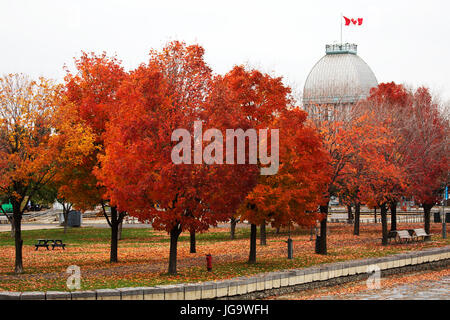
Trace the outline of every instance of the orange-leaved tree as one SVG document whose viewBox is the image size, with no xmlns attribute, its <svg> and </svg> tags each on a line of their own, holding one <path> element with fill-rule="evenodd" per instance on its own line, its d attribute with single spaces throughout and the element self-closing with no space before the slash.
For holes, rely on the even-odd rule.
<svg viewBox="0 0 450 320">
<path fill-rule="evenodd" d="M 23 273 L 21 225 L 22 215 L 26 207 L 26 203 L 44 187 L 51 183 L 61 168 L 79 165 L 85 155 L 89 154 L 93 147 L 93 139 L 92 132 L 81 122 L 72 121 L 62 116 L 61 105 L 63 105 L 61 94 L 61 87 L 44 78 L 34 81 L 21 74 L 12 74 L 0 78 L 0 157 L 1 161 L 0 172 L 0 192 L 8 198 L 13 207 L 13 218 L 15 241 L 15 273 Z"/>
<path fill-rule="evenodd" d="M 119 103 L 116 116 L 107 129 L 107 137 L 105 141 L 105 155 L 101 157 L 101 165 L 98 174 L 102 182 L 107 188 L 107 195 L 117 207 L 142 220 L 150 221 L 155 229 L 167 231 L 170 235 L 170 247 L 168 272 L 174 275 L 177 271 L 177 250 L 178 238 L 182 231 L 197 232 L 207 230 L 209 226 L 229 219 L 234 200 L 229 203 L 222 198 L 224 193 L 214 191 L 227 190 L 234 183 L 226 184 L 227 180 L 240 178 L 224 172 L 226 166 L 205 164 L 202 159 L 203 151 L 199 154 L 193 151 L 202 145 L 203 133 L 193 134 L 201 140 L 193 139 L 191 132 L 202 126 L 212 129 L 211 120 L 206 117 L 208 107 L 216 104 L 208 100 L 211 90 L 211 71 L 203 59 L 204 49 L 196 44 L 188 46 L 180 41 L 170 42 L 161 52 L 152 51 L 149 63 L 136 69 L 122 85 L 118 93 Z M 179 163 L 175 158 L 184 160 Z"/>
<path fill-rule="evenodd" d="M 414 201 L 418 203 L 423 207 L 424 213 L 424 227 L 426 232 L 430 235 L 430 220 L 431 208 L 440 201 L 443 187 L 447 182 L 450 163 L 449 141 L 450 124 L 443 114 L 437 101 L 433 101 L 433 98 L 427 88 L 422 87 L 417 89 L 413 96 L 413 100 L 409 109 L 408 116 L 404 121 L 404 133 L 409 137 L 408 146 L 405 150 L 405 160 L 409 183 L 409 194 L 414 197 Z"/>
<path fill-rule="evenodd" d="M 292 116 L 298 123 L 289 123 L 286 116 L 282 122 L 280 116 L 287 114 L 289 108 L 293 107 L 293 101 L 290 95 L 290 89 L 283 84 L 281 78 L 272 76 L 253 69 L 246 68 L 242 66 L 236 66 L 223 77 L 224 95 L 228 96 L 228 109 L 233 111 L 232 116 L 228 121 L 232 128 L 237 124 L 246 133 L 249 140 L 249 146 L 245 153 L 246 162 L 261 170 L 267 166 L 267 159 L 263 159 L 264 155 L 272 157 L 270 165 L 274 165 L 273 161 L 279 162 L 273 153 L 278 146 L 285 156 L 291 155 L 290 150 L 287 146 L 291 143 L 286 140 L 289 136 L 279 132 L 284 146 L 280 146 L 278 139 L 273 136 L 272 129 L 283 131 L 280 125 L 286 125 L 286 131 L 299 139 L 297 135 L 293 135 L 292 127 L 297 125 L 302 128 L 305 114 L 293 111 Z M 256 259 L 256 239 L 257 225 L 265 226 L 268 222 L 278 226 L 291 224 L 291 220 L 285 210 L 278 212 L 279 216 L 284 219 L 274 218 L 277 214 L 271 210 L 272 206 L 267 206 L 254 200 L 259 199 L 263 202 L 270 202 L 269 198 L 278 191 L 272 190 L 271 195 L 267 194 L 265 201 L 259 196 L 269 191 L 268 188 L 276 188 L 277 178 L 289 185 L 289 170 L 287 165 L 283 174 L 277 173 L 272 177 L 259 177 L 260 182 L 241 207 L 239 211 L 243 220 L 247 220 L 251 225 L 249 263 L 254 263 Z M 265 143 L 261 144 L 262 140 L 260 133 L 258 154 L 250 148 L 251 133 L 248 129 L 254 129 L 258 131 L 269 129 Z M 299 130 L 299 134 L 306 134 L 307 129 Z M 279 207 L 283 207 L 281 197 Z M 284 194 L 288 199 L 289 191 Z M 252 150 L 255 154 L 252 162 Z M 316 205 L 313 200 L 311 206 Z M 268 150 L 262 150 L 265 146 Z M 279 153 L 280 158 L 284 156 Z M 276 142 L 276 146 L 271 144 Z M 298 212 L 302 211 L 301 207 Z"/>
<path fill-rule="evenodd" d="M 268 74 L 263 73 L 258 70 L 244 67 L 245 66 L 236 66 L 225 75 L 223 80 L 229 96 L 230 106 L 234 111 L 235 118 L 239 124 L 241 129 L 246 133 L 250 130 L 253 130 L 278 129 L 269 127 L 284 109 L 285 110 L 292 104 L 292 100 L 290 96 L 290 89 L 283 84 L 281 77 L 274 77 Z M 249 262 L 252 263 L 256 260 L 256 242 L 257 224 L 266 225 L 266 221 L 259 219 L 253 219 L 254 215 L 250 214 L 252 210 L 244 217 L 251 225 Z M 251 152 L 256 153 L 255 150 L 250 150 L 250 135 L 249 137 L 249 147 L 245 154 L 245 161 L 253 166 L 260 168 L 265 166 L 261 158 L 261 150 L 268 156 L 272 147 L 270 143 L 273 139 L 268 137 L 265 145 L 268 150 L 262 150 L 258 147 L 257 159 L 251 163 Z M 244 212 L 246 207 L 250 208 L 244 204 L 245 207 L 238 212 Z M 275 156 L 271 154 L 272 159 Z"/>
<path fill-rule="evenodd" d="M 116 111 L 118 102 L 117 95 L 118 88 L 127 75 L 117 58 L 108 56 L 104 53 L 100 55 L 83 53 L 80 58 L 75 60 L 76 73 L 72 74 L 68 70 L 65 80 L 65 102 L 69 107 L 68 112 L 89 127 L 95 135 L 95 149 L 83 159 L 83 162 L 62 174 L 65 178 L 60 179 L 64 182 L 60 186 L 60 191 L 66 199 L 80 209 L 92 209 L 101 203 L 104 215 L 111 229 L 110 262 L 118 262 L 118 234 L 119 226 L 127 212 L 122 211 L 118 212 L 117 207 L 110 203 L 111 212 L 109 217 L 104 207 L 109 201 L 104 186 L 98 181 L 95 171 L 99 165 L 98 156 L 104 153 L 104 144 L 106 128 Z"/>
<path fill-rule="evenodd" d="M 408 183 L 403 150 L 406 138 L 401 129 L 400 120 L 403 113 L 402 107 L 406 107 L 407 103 L 397 103 L 398 99 L 409 99 L 408 95 L 402 87 L 381 84 L 379 87 L 372 89 L 370 96 L 358 104 L 359 117 L 357 121 L 364 128 L 352 144 L 357 147 L 357 156 L 365 168 L 360 180 L 360 195 L 362 200 L 371 207 L 380 207 L 382 224 L 382 245 L 388 244 L 387 209 L 403 195 Z"/>
<path fill-rule="evenodd" d="M 406 123 L 409 122 L 413 98 L 412 93 L 402 85 L 392 82 L 388 83 L 382 83 L 371 90 L 369 97 L 358 105 L 356 109 L 358 113 L 363 113 L 372 112 L 371 118 L 373 123 L 377 122 L 386 127 L 392 139 L 392 153 L 396 154 L 395 162 L 397 166 L 406 169 L 409 165 L 406 155 L 410 147 L 410 142 L 411 138 L 405 128 Z M 406 179 L 404 184 L 391 185 L 390 199 L 387 205 L 391 211 L 391 230 L 397 230 L 397 204 L 401 197 L 406 195 L 407 184 Z"/>
<path fill-rule="evenodd" d="M 269 223 L 276 228 L 295 225 L 312 226 L 321 218 L 317 210 L 323 199 L 323 191 L 329 182 L 330 170 L 328 156 L 322 145 L 318 132 L 306 123 L 307 112 L 295 108 L 281 111 L 280 117 L 275 119 L 271 127 L 279 129 L 279 151 L 280 163 L 278 172 L 273 175 L 261 176 L 255 188 L 250 192 L 241 208 L 242 218 L 248 220 L 254 224 Z M 256 237 L 252 236 L 251 241 L 249 263 L 256 263 Z"/>
<path fill-rule="evenodd" d="M 315 252 L 319 254 L 327 254 L 327 221 L 329 202 L 332 196 L 338 195 L 339 180 L 344 177 L 346 168 L 350 163 L 354 156 L 354 150 L 348 138 L 348 133 L 352 120 L 346 117 L 347 113 L 341 113 L 337 110 L 335 118 L 331 119 L 326 118 L 322 119 L 313 117 L 311 121 L 320 133 L 324 148 L 328 155 L 328 165 L 331 169 L 329 182 L 323 190 L 323 197 L 320 206 L 321 219 L 320 222 L 320 232 L 317 237 Z"/>
</svg>

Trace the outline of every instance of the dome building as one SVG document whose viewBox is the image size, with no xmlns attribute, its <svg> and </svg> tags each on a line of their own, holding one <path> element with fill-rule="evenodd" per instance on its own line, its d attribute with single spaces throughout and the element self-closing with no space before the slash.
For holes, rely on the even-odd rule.
<svg viewBox="0 0 450 320">
<path fill-rule="evenodd" d="M 373 72 L 367 64 L 357 54 L 357 44 L 345 43 L 347 44 L 340 44 L 326 45 L 326 55 L 319 60 L 310 72 L 305 82 L 303 93 L 303 104 L 306 110 L 317 109 L 317 106 L 321 106 L 326 105 L 335 107 L 344 105 L 351 105 L 362 99 L 366 98 L 370 94 L 370 89 L 379 85 Z"/>
</svg>

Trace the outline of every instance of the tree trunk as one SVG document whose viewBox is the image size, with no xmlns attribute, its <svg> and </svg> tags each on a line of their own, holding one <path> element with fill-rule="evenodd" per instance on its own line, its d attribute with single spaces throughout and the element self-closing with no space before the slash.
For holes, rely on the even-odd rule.
<svg viewBox="0 0 450 320">
<path fill-rule="evenodd" d="M 423 204 L 424 214 L 424 228 L 426 233 L 429 234 L 430 234 L 430 226 L 431 210 L 433 206 L 433 204 Z"/>
<path fill-rule="evenodd" d="M 122 240 L 122 235 L 123 223 L 123 219 L 118 225 L 118 240 Z"/>
<path fill-rule="evenodd" d="M 374 223 L 377 223 L 377 209 L 375 206 L 374 211 Z"/>
<path fill-rule="evenodd" d="M 327 234 L 327 221 L 328 209 L 328 205 L 324 205 L 326 206 L 320 206 L 320 212 L 325 215 L 322 221 L 320 221 L 320 235 L 317 236 L 316 243 L 315 252 L 318 254 L 326 255 L 327 253 L 327 238 L 326 240 Z"/>
<path fill-rule="evenodd" d="M 360 203 L 357 203 L 355 206 L 355 211 L 354 228 L 354 235 L 360 235 Z"/>
<path fill-rule="evenodd" d="M 15 274 L 23 274 L 23 262 L 22 253 L 23 241 L 21 237 L 21 220 L 22 216 L 20 206 L 20 202 L 16 200 L 12 201 L 13 209 L 13 222 L 14 226 L 15 244 Z"/>
<path fill-rule="evenodd" d="M 230 233 L 230 237 L 231 239 L 235 239 L 235 233 L 237 221 L 237 219 L 233 218 L 231 218 L 231 224 Z"/>
<path fill-rule="evenodd" d="M 190 253 L 196 253 L 196 235 L 195 230 L 191 230 L 190 233 Z"/>
<path fill-rule="evenodd" d="M 110 261 L 111 263 L 118 262 L 118 229 L 119 225 L 117 207 L 113 206 L 115 207 L 111 207 L 111 240 L 110 257 Z"/>
<path fill-rule="evenodd" d="M 181 226 L 179 225 L 175 225 L 170 232 L 170 247 L 169 262 L 168 273 L 174 275 L 177 273 L 177 245 L 179 236 L 181 233 Z"/>
<path fill-rule="evenodd" d="M 251 264 L 257 263 L 256 262 L 256 245 L 257 231 L 257 227 L 255 224 L 251 224 L 250 246 L 250 250 L 248 263 Z"/>
<path fill-rule="evenodd" d="M 15 238 L 15 225 L 13 221 L 14 221 L 13 217 L 12 216 L 10 222 L 11 226 L 11 230 L 10 234 L 11 238 Z"/>
<path fill-rule="evenodd" d="M 266 245 L 266 226 L 264 221 L 260 226 L 260 245 Z"/>
<path fill-rule="evenodd" d="M 66 233 L 68 224 L 68 211 L 63 205 L 63 210 L 64 226 L 64 234 Z"/>
<path fill-rule="evenodd" d="M 280 234 L 280 227 L 277 227 L 276 229 L 276 233 L 277 235 Z"/>
<path fill-rule="evenodd" d="M 72 204 L 70 204 L 62 200 L 61 201 L 57 201 L 63 206 L 63 213 L 64 225 L 63 223 L 64 229 L 64 233 L 65 235 L 67 230 L 68 224 L 68 215 L 72 208 Z"/>
<path fill-rule="evenodd" d="M 348 223 L 352 223 L 354 219 L 354 217 L 352 211 L 352 206 L 348 205 L 350 206 L 347 206 L 348 216 Z"/>
<path fill-rule="evenodd" d="M 380 206 L 381 215 L 382 229 L 382 245 L 388 245 L 388 235 L 387 216 L 387 212 L 388 210 L 386 205 L 384 204 Z"/>
<path fill-rule="evenodd" d="M 389 230 L 393 231 L 397 230 L 397 210 L 396 212 L 397 207 L 397 203 L 398 202 L 394 201 L 390 203 L 391 217 L 391 229 Z"/>
</svg>

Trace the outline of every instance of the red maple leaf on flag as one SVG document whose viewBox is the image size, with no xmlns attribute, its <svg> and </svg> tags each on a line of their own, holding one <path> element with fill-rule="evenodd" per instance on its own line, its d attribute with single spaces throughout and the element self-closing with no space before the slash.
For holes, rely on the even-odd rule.
<svg viewBox="0 0 450 320">
<path fill-rule="evenodd" d="M 350 25 L 351 20 L 348 18 L 344 16 L 343 17 L 345 20 L 345 25 L 348 26 Z"/>
<path fill-rule="evenodd" d="M 361 26 L 363 22 L 363 18 L 359 18 L 355 19 L 351 18 L 351 19 L 344 16 L 343 17 L 345 20 L 345 26 L 350 26 L 351 24 Z"/>
</svg>

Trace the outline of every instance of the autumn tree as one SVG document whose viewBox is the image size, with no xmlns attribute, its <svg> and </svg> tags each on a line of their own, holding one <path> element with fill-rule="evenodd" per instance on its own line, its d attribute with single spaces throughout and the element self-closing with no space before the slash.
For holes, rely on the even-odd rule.
<svg viewBox="0 0 450 320">
<path fill-rule="evenodd" d="M 414 93 L 408 116 L 404 121 L 404 135 L 408 137 L 408 148 L 405 149 L 405 154 L 409 183 L 409 195 L 413 196 L 415 202 L 419 203 L 423 207 L 424 213 L 424 227 L 426 232 L 430 234 L 430 218 L 431 208 L 441 200 L 442 188 L 446 183 L 450 165 L 449 138 L 450 127 L 449 122 L 442 113 L 439 107 L 439 103 L 433 99 L 427 88 L 421 87 Z"/>
<path fill-rule="evenodd" d="M 69 202 L 81 209 L 92 209 L 98 205 L 102 206 L 103 212 L 108 224 L 111 228 L 111 239 L 110 262 L 118 262 L 118 237 L 119 227 L 126 213 L 125 211 L 118 211 L 116 206 L 110 201 L 105 192 L 105 187 L 97 180 L 96 171 L 99 166 L 98 157 L 104 153 L 104 142 L 106 134 L 106 129 L 117 109 L 117 92 L 122 82 L 127 76 L 120 63 L 115 57 L 109 57 L 104 53 L 100 55 L 83 53 L 80 58 L 75 60 L 76 72 L 72 74 L 68 70 L 65 79 L 65 101 L 68 116 L 77 118 L 89 127 L 95 135 L 95 149 L 83 159 L 82 163 L 61 174 L 63 183 L 59 190 Z M 107 214 L 106 207 L 109 203 L 110 207 L 110 215 Z"/>
<path fill-rule="evenodd" d="M 350 140 L 350 134 L 348 137 L 348 141 L 352 143 L 355 150 L 351 159 L 348 164 L 343 170 L 342 174 L 337 178 L 337 194 L 342 202 L 348 207 L 349 213 L 348 221 L 353 223 L 353 235 L 360 235 L 360 223 L 361 201 L 360 187 L 361 177 L 365 174 L 364 169 L 365 169 L 363 160 L 359 157 L 357 147 L 358 149 L 357 139 Z M 353 135 L 357 129 L 363 129 L 355 125 L 352 129 Z M 355 207 L 353 218 L 351 218 L 351 208 Z M 358 130 L 360 134 L 365 134 Z"/>
<path fill-rule="evenodd" d="M 223 193 L 216 191 L 234 187 L 232 182 L 225 185 L 226 179 L 237 178 L 221 170 L 226 166 L 203 163 L 202 159 L 203 151 L 197 152 L 197 148 L 204 148 L 202 128 L 207 129 L 212 127 L 205 111 L 212 103 L 208 102 L 211 90 L 211 71 L 203 59 L 204 49 L 197 45 L 188 46 L 181 42 L 176 41 L 168 44 L 161 52 L 152 51 L 148 65 L 142 65 L 130 74 L 129 78 L 124 81 L 118 93 L 120 102 L 114 120 L 107 129 L 108 134 L 105 143 L 105 155 L 101 157 L 101 164 L 98 174 L 107 189 L 108 198 L 121 209 L 142 220 L 150 220 L 154 229 L 167 231 L 170 235 L 170 248 L 168 272 L 175 275 L 177 268 L 177 250 L 178 238 L 182 231 L 199 232 L 207 230 L 210 225 L 215 225 L 220 221 L 228 220 L 233 209 L 233 197 L 222 199 Z M 173 159 L 182 159 L 181 163 Z"/>
<path fill-rule="evenodd" d="M 250 141 L 250 137 L 244 139 L 240 149 L 245 154 L 240 164 L 238 160 L 239 137 L 235 136 L 235 133 L 240 131 L 245 135 L 248 129 L 252 129 L 255 117 L 252 103 L 243 104 L 242 98 L 245 94 L 240 91 L 241 85 L 248 86 L 246 77 L 251 73 L 241 66 L 236 66 L 230 72 L 223 76 L 215 76 L 212 82 L 212 88 L 207 100 L 207 106 L 202 114 L 202 118 L 207 120 L 206 122 L 209 127 L 224 133 L 229 132 L 233 132 L 233 134 L 227 134 L 223 139 L 224 147 L 223 152 L 222 163 L 229 163 L 227 157 L 232 158 L 233 165 L 213 165 L 214 169 L 222 179 L 224 185 L 218 184 L 214 184 L 213 192 L 215 196 L 218 208 L 225 208 L 229 220 L 231 225 L 231 238 L 234 239 L 235 235 L 235 230 L 237 222 L 242 220 L 237 209 L 243 202 L 248 193 L 254 188 L 260 175 L 260 171 L 256 163 L 249 163 L 249 155 L 252 151 L 256 152 L 255 148 L 250 149 L 246 142 Z M 262 74 L 256 71 L 254 73 L 256 78 Z M 256 233 L 252 236 L 256 237 Z"/>
<path fill-rule="evenodd" d="M 281 111 L 287 108 L 290 104 L 289 89 L 283 85 L 281 78 L 264 74 L 259 71 L 241 66 L 236 66 L 223 77 L 223 95 L 227 96 L 228 106 L 226 107 L 230 110 L 229 117 L 224 117 L 229 128 L 240 128 L 245 134 L 249 134 L 249 129 L 254 130 L 267 129 Z M 245 163 L 251 164 L 254 170 L 262 167 L 261 159 L 258 157 L 249 158 L 251 153 L 256 154 L 256 148 L 251 149 L 250 142 L 252 138 L 248 136 L 248 145 L 245 139 L 245 145 L 240 149 L 245 152 Z M 251 258 L 256 255 L 256 224 L 262 225 L 263 221 L 255 219 L 253 222 L 250 215 L 246 215 L 247 219 L 251 224 L 251 236 L 250 262 L 255 259 Z M 233 162 L 238 162 L 236 150 L 227 150 L 227 153 L 233 152 L 234 157 Z M 232 142 L 236 141 L 234 137 L 231 137 Z M 232 145 L 237 149 L 237 145 L 233 143 Z M 269 147 L 269 143 L 265 144 Z M 256 180 L 252 183 L 256 184 Z"/>
<path fill-rule="evenodd" d="M 387 226 L 387 210 L 391 207 L 391 230 L 396 230 L 396 203 L 404 195 L 408 185 L 406 170 L 407 164 L 405 153 L 409 140 L 403 129 L 404 122 L 411 99 L 411 95 L 403 86 L 392 83 L 386 83 L 372 89 L 371 94 L 367 99 L 359 102 L 356 109 L 359 117 L 359 121 L 364 128 L 364 134 L 359 134 L 359 140 L 354 145 L 358 145 L 358 158 L 362 159 L 365 171 L 361 178 L 361 196 L 367 204 L 380 208 L 382 224 L 382 244 L 386 246 L 388 233 Z"/>
<path fill-rule="evenodd" d="M 51 182 L 59 168 L 79 164 L 83 156 L 90 152 L 93 144 L 91 132 L 80 122 L 76 123 L 65 120 L 59 116 L 61 103 L 61 88 L 45 78 L 40 78 L 36 81 L 31 80 L 23 74 L 12 74 L 0 78 L 0 193 L 6 195 L 13 207 L 13 219 L 15 238 L 15 273 L 19 274 L 23 272 L 22 246 L 23 242 L 21 235 L 21 220 L 28 199 L 33 198 L 40 190 Z"/>
<path fill-rule="evenodd" d="M 233 117 L 228 117 L 229 124 L 232 128 L 238 123 L 243 130 L 253 129 L 262 130 L 269 128 L 280 129 L 280 137 L 286 146 L 294 141 L 286 141 L 287 136 L 282 133 L 282 124 L 287 126 L 286 132 L 293 134 L 291 127 L 300 126 L 299 133 L 310 137 L 311 132 L 303 128 L 304 114 L 292 111 L 292 115 L 298 123 L 289 123 L 286 116 L 282 123 L 280 119 L 281 115 L 285 115 L 293 105 L 289 87 L 283 86 L 282 79 L 265 74 L 257 70 L 247 69 L 242 66 L 237 66 L 224 76 L 223 81 L 229 96 L 228 110 L 234 110 Z M 246 220 L 250 222 L 251 226 L 249 263 L 254 263 L 256 259 L 256 237 L 257 225 L 264 225 L 269 223 L 277 227 L 293 223 L 292 217 L 295 213 L 304 218 L 305 207 L 292 203 L 290 207 L 280 199 L 280 204 L 268 205 L 265 201 L 270 202 L 272 197 L 284 187 L 276 190 L 278 184 L 285 183 L 284 188 L 293 187 L 295 178 L 290 176 L 289 170 L 294 170 L 286 164 L 285 168 L 286 172 L 282 174 L 278 173 L 273 176 L 258 176 L 258 183 L 240 208 L 241 220 Z M 273 157 L 273 151 L 271 143 L 272 137 L 268 135 L 265 144 Z M 292 156 L 291 149 L 284 149 L 280 146 L 285 155 L 280 154 L 280 158 Z M 252 164 L 260 168 L 265 166 L 262 159 L 258 158 Z M 297 138 L 293 147 L 301 149 L 301 146 L 295 144 L 301 140 L 300 136 L 292 135 Z M 250 163 L 250 144 L 245 155 L 248 163 Z M 288 199 L 291 192 L 286 190 L 284 200 Z M 311 139 L 309 147 L 314 146 L 314 138 Z M 316 204 L 313 200 L 310 205 L 314 206 Z M 292 166 L 295 160 L 289 160 Z M 305 224 L 300 222 L 296 215 L 298 224 Z M 299 201 L 305 199 L 300 196 Z M 309 184 L 307 187 L 314 188 Z M 276 206 L 278 211 L 274 212 Z M 260 199 L 261 203 L 255 200 Z M 268 191 L 273 188 L 272 192 Z"/>
<path fill-rule="evenodd" d="M 387 128 L 376 126 L 365 132 L 376 138 L 376 140 L 363 140 L 362 145 L 361 156 L 364 160 L 367 171 L 361 180 L 361 192 L 363 201 L 373 207 L 379 207 L 381 212 L 382 228 L 382 244 L 387 246 L 387 238 L 388 234 L 387 223 L 387 214 L 388 206 L 392 201 L 392 199 L 398 196 L 398 186 L 405 189 L 405 170 L 396 163 L 396 155 L 393 151 L 394 140 Z"/>
<path fill-rule="evenodd" d="M 366 100 L 355 103 L 346 103 L 343 97 L 341 103 L 338 98 L 335 104 L 312 105 L 304 106 L 310 113 L 311 121 L 320 131 L 325 148 L 328 152 L 330 161 L 329 165 L 333 168 L 330 178 L 330 182 L 324 192 L 324 200 L 320 208 L 324 218 L 320 222 L 320 233 L 316 242 L 316 253 L 327 254 L 326 238 L 327 234 L 327 226 L 328 203 L 331 196 L 340 196 L 348 206 L 355 205 L 355 214 L 358 218 L 354 227 L 354 233 L 359 234 L 359 215 L 361 199 L 360 179 L 366 175 L 365 168 L 367 162 L 361 157 L 362 145 L 357 143 L 368 137 L 367 143 L 377 143 L 364 130 L 372 128 L 390 126 L 390 134 L 395 134 L 392 138 L 391 142 L 397 156 L 401 154 L 401 150 L 404 146 L 399 124 L 404 113 L 401 108 L 406 106 L 408 101 L 408 95 L 403 87 L 398 87 L 388 84 L 381 84 L 370 97 Z M 392 207 L 395 214 L 395 203 L 404 191 L 400 188 L 406 184 L 392 186 L 388 205 Z M 371 115 L 378 124 L 367 122 L 367 115 L 376 109 Z M 401 166 L 402 158 L 396 157 L 396 166 Z M 394 227 L 396 219 L 394 213 L 393 217 Z M 359 121 L 364 117 L 365 121 Z"/>
<path fill-rule="evenodd" d="M 373 120 L 376 121 L 386 127 L 392 137 L 392 151 L 396 156 L 395 162 L 397 166 L 404 168 L 409 167 L 408 159 L 406 155 L 410 147 L 410 142 L 411 138 L 405 129 L 405 126 L 408 121 L 411 111 L 413 96 L 411 92 L 401 84 L 391 83 L 381 83 L 377 87 L 372 89 L 367 101 L 363 101 L 357 110 L 364 113 L 368 107 L 373 114 Z M 401 185 L 392 185 L 388 206 L 391 212 L 391 230 L 397 230 L 397 204 L 401 199 L 402 196 L 406 195 L 407 181 Z"/>
<path fill-rule="evenodd" d="M 279 148 L 280 160 L 279 172 L 273 175 L 261 176 L 255 188 L 250 192 L 241 208 L 243 218 L 252 222 L 255 226 L 259 223 L 268 223 L 277 228 L 296 225 L 305 226 L 315 225 L 316 221 L 321 218 L 317 211 L 318 207 L 322 200 L 323 190 L 329 182 L 330 169 L 328 165 L 328 156 L 323 148 L 319 135 L 315 129 L 306 124 L 307 112 L 295 108 L 281 111 L 280 117 L 275 120 L 272 127 L 279 128 L 280 140 Z M 251 240 L 249 263 L 256 263 L 256 249 L 255 236 Z"/>
<path fill-rule="evenodd" d="M 426 88 L 419 88 L 414 92 L 392 82 L 380 84 L 377 88 L 372 89 L 370 97 L 359 104 L 357 109 L 360 114 L 370 115 L 370 122 L 373 127 L 378 126 L 384 130 L 384 137 L 374 141 L 378 148 L 372 151 L 382 157 L 379 164 L 385 163 L 386 167 L 373 163 L 384 178 L 380 178 L 378 187 L 382 188 L 382 198 L 388 202 L 379 203 L 381 189 L 376 192 L 377 204 L 381 204 L 382 223 L 386 205 L 391 208 L 391 230 L 397 230 L 396 211 L 396 206 L 401 197 L 413 196 L 415 200 L 423 206 L 424 210 L 425 229 L 429 231 L 430 212 L 433 205 L 437 202 L 442 186 L 445 182 L 449 164 L 448 149 L 448 123 L 440 112 L 438 104 L 432 101 L 432 97 Z M 367 141 L 380 135 L 367 135 L 363 138 Z M 372 184 L 372 191 L 378 189 Z M 390 170 L 391 178 L 387 176 Z M 383 185 L 382 181 L 390 183 Z"/>
<path fill-rule="evenodd" d="M 332 117 L 328 117 L 329 109 L 325 106 L 318 106 L 319 109 L 324 108 L 323 112 L 316 114 L 311 114 L 311 122 L 320 133 L 323 145 L 327 153 L 327 157 L 328 161 L 327 166 L 331 168 L 329 178 L 329 183 L 324 187 L 322 200 L 319 209 L 321 214 L 320 225 L 320 232 L 317 236 L 315 252 L 319 254 L 327 254 L 327 220 L 330 197 L 338 195 L 338 182 L 343 176 L 344 170 L 349 164 L 354 155 L 352 146 L 347 139 L 349 127 L 351 119 L 346 117 L 347 112 L 341 112 L 338 108 L 333 108 L 334 112 Z M 346 106 L 341 107 L 345 109 Z"/>
</svg>

